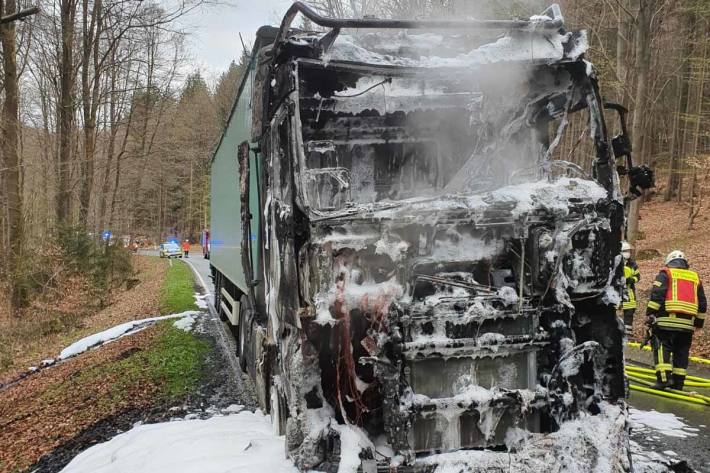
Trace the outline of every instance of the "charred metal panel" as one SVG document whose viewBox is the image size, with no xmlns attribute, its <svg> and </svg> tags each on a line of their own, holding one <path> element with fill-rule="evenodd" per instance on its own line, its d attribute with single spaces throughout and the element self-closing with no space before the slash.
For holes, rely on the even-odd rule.
<svg viewBox="0 0 710 473">
<path fill-rule="evenodd" d="M 444 43 L 442 63 L 455 63 L 457 68 L 431 67 L 431 58 L 409 47 L 420 43 L 413 37 L 394 39 L 394 45 L 378 42 L 378 35 L 355 39 L 337 34 L 284 33 L 268 66 L 259 69 L 261 124 L 269 122 L 267 192 L 264 204 L 266 337 L 261 340 L 273 353 L 274 395 L 289 414 L 284 424 L 290 453 L 302 469 L 334 470 L 345 438 L 372 439 L 359 445 L 362 464 L 393 468 L 414 466 L 423 454 L 470 448 L 504 448 L 511 432 L 551 434 L 567 421 L 601 413 L 603 402 L 615 402 L 623 396 L 622 337 L 614 312 L 622 282 L 618 256 L 623 214 L 593 70 L 581 59 L 587 40 L 583 33 L 538 32 L 535 28 L 514 34 L 510 44 L 533 42 L 536 50 L 528 62 L 513 54 L 509 62 L 466 62 L 456 50 L 472 39 L 468 37 Z M 572 114 L 587 114 L 584 136 L 595 155 L 588 170 L 554 155 L 568 131 Z M 478 58 L 490 44 L 479 38 L 480 45 L 465 58 Z"/>
</svg>

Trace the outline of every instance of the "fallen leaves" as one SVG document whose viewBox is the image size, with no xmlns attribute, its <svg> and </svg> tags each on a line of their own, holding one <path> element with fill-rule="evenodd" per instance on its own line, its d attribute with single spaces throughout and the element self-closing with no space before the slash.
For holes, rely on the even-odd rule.
<svg viewBox="0 0 710 473">
<path fill-rule="evenodd" d="M 56 294 L 57 306 L 34 306 L 20 318 L 0 317 L 0 359 L 0 380 L 0 384 L 15 377 L 32 365 L 37 365 L 42 359 L 55 357 L 63 347 L 78 339 L 130 320 L 159 315 L 160 309 L 160 292 L 168 265 L 157 258 L 134 256 L 134 263 L 139 283 L 129 290 L 114 294 L 112 304 L 101 311 L 86 310 L 93 305 L 84 300 L 88 289 L 75 278 L 69 278 L 61 283 L 63 289 Z"/>
<path fill-rule="evenodd" d="M 640 228 L 643 238 L 637 241 L 636 251 L 652 257 L 648 259 L 638 259 L 637 261 L 642 277 L 637 287 L 638 307 L 634 320 L 634 334 L 637 339 L 643 339 L 645 311 L 652 283 L 656 275 L 664 265 L 665 256 L 672 250 L 679 249 L 685 253 L 693 270 L 697 271 L 706 289 L 706 293 L 710 297 L 710 212 L 706 207 L 696 218 L 692 229 L 688 230 L 688 206 L 683 203 L 660 201 L 660 196 L 656 196 L 655 200 L 645 203 L 641 210 Z M 710 323 L 706 323 L 706 328 L 695 333 L 691 354 L 695 356 L 706 357 L 710 356 Z M 653 249 L 659 252 L 654 255 Z"/>
<path fill-rule="evenodd" d="M 145 408 L 151 404 L 160 386 L 152 382 L 130 383 L 122 382 L 125 372 L 109 372 L 106 368 L 138 351 L 148 349 L 154 341 L 157 331 L 156 326 L 133 335 L 120 339 L 103 347 L 36 374 L 5 390 L 0 397 L 0 471 L 14 471 L 26 469 L 38 461 L 40 457 L 73 438 L 97 422 L 128 409 Z"/>
</svg>

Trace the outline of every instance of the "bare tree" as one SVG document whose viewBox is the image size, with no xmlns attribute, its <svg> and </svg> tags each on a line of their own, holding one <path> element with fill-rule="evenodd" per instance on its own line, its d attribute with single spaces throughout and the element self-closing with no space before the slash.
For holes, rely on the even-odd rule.
<svg viewBox="0 0 710 473">
<path fill-rule="evenodd" d="M 73 144 L 75 101 L 75 78 L 74 43 L 76 8 L 76 0 L 60 0 L 61 50 L 61 59 L 59 65 L 59 108 L 58 113 L 59 141 L 58 182 L 56 194 L 56 208 L 57 218 L 60 223 L 69 223 L 71 218 L 71 197 L 70 184 Z"/>
</svg>

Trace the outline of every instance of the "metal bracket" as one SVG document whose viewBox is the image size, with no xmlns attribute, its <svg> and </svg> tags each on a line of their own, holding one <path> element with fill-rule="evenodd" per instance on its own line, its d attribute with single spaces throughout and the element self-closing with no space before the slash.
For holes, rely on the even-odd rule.
<svg viewBox="0 0 710 473">
<path fill-rule="evenodd" d="M 274 42 L 275 47 L 284 42 L 290 30 L 294 19 L 300 13 L 318 26 L 335 29 L 350 28 L 362 29 L 366 28 L 409 29 L 458 29 L 462 30 L 481 29 L 500 29 L 500 30 L 533 28 L 537 30 L 556 30 L 564 26 L 564 21 L 560 8 L 557 4 L 553 4 L 540 15 L 550 19 L 541 21 L 519 20 L 429 20 L 383 19 L 368 17 L 358 19 L 352 18 L 336 18 L 324 16 L 303 2 L 297 1 L 288 9 L 283 19 L 277 36 Z M 339 32 L 329 32 L 327 36 L 333 33 L 333 39 Z"/>
</svg>

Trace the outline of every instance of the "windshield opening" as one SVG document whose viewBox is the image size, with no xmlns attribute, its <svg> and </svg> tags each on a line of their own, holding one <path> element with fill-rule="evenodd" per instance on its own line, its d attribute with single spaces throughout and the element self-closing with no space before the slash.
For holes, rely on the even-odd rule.
<svg viewBox="0 0 710 473">
<path fill-rule="evenodd" d="M 575 80 L 569 68 L 559 65 L 528 68 L 510 66 L 483 71 L 406 77 L 363 74 L 351 71 L 300 66 L 299 74 L 300 110 L 304 156 L 300 176 L 308 206 L 321 211 L 334 211 L 352 205 L 393 202 L 452 194 L 479 194 L 511 185 L 561 176 L 589 178 L 594 152 L 593 130 L 586 103 L 591 87 L 588 80 Z"/>
</svg>

